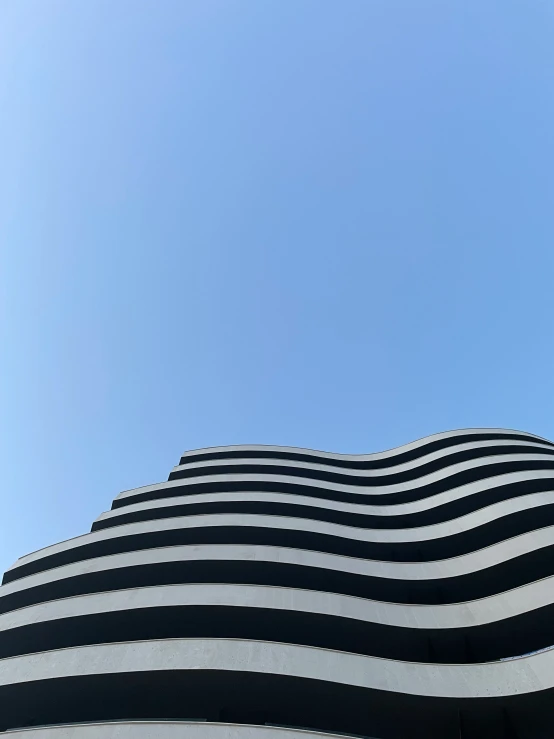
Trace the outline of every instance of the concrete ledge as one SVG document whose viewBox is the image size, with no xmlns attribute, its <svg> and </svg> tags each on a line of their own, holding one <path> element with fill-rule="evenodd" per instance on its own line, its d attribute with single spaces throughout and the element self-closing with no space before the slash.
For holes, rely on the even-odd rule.
<svg viewBox="0 0 554 739">
<path fill-rule="evenodd" d="M 254 563 L 259 565 L 295 567 L 297 572 L 303 572 L 309 585 L 286 581 L 282 585 L 343 593 L 353 593 L 341 586 L 343 575 L 371 577 L 374 583 L 395 586 L 395 597 L 371 594 L 372 583 L 364 584 L 364 597 L 405 602 L 400 596 L 400 590 L 409 596 L 409 583 L 431 585 L 434 581 L 441 587 L 449 579 L 457 588 L 455 600 L 451 598 L 443 602 L 458 602 L 480 598 L 514 588 L 542 578 L 527 572 L 523 583 L 516 570 L 511 569 L 518 581 L 511 584 L 513 577 L 507 581 L 490 578 L 488 571 L 493 566 L 506 563 L 530 552 L 540 553 L 543 548 L 554 545 L 554 527 L 548 527 L 501 543 L 471 554 L 443 561 L 418 563 L 378 562 L 319 552 L 261 545 L 185 545 L 135 551 L 85 560 L 51 569 L 10 582 L 0 587 L 0 609 L 4 611 L 73 594 L 53 595 L 41 585 L 53 586 L 83 576 L 93 575 L 108 578 L 125 569 L 159 564 L 210 563 L 219 568 L 219 563 L 226 562 L 242 567 Z M 469 580 L 456 578 L 481 573 L 488 591 L 474 595 Z M 311 581 L 317 573 L 334 578 L 335 586 L 315 587 Z M 40 588 L 36 600 L 21 602 L 21 594 L 31 595 L 34 588 Z M 2 600 L 7 597 L 12 599 L 17 594 L 19 604 L 2 608 Z M 261 581 L 255 584 L 278 584 L 266 579 L 265 566 L 260 572 Z M 107 588 L 105 584 L 93 591 L 121 589 L 128 586 L 121 584 Z M 549 565 L 541 556 L 539 566 Z M 139 586 L 154 584 L 140 581 Z M 423 603 L 436 601 L 419 600 Z"/>
<path fill-rule="evenodd" d="M 277 493 L 244 491 L 240 492 L 225 492 L 178 496 L 137 503 L 103 512 L 94 522 L 108 523 L 112 526 L 120 525 L 118 520 L 136 512 L 160 512 L 180 506 L 193 506 L 198 504 L 247 503 L 277 504 L 290 506 L 291 511 L 300 506 L 315 511 L 325 511 L 356 516 L 358 523 L 357 528 L 372 528 L 371 522 L 374 518 L 390 519 L 389 530 L 400 528 L 394 519 L 438 508 L 457 499 L 446 492 L 414 503 L 377 506 L 356 504 L 284 493 Z M 411 531 L 421 531 L 436 527 L 434 536 L 450 535 L 443 532 L 458 532 L 460 524 L 464 529 L 469 529 L 513 512 L 547 504 L 554 500 L 554 472 L 544 472 L 539 475 L 533 474 L 533 479 L 551 479 L 553 489 L 506 499 L 437 523 L 410 528 Z M 529 473 L 513 473 L 466 486 L 468 488 L 466 497 L 501 486 L 514 485 L 529 479 Z M 312 519 L 309 514 L 303 513 L 299 517 Z M 27 555 L 17 561 L 22 562 L 26 560 Z"/>
<path fill-rule="evenodd" d="M 447 474 L 443 471 L 395 485 L 367 486 L 345 484 L 294 476 L 285 474 L 245 473 L 207 474 L 200 477 L 171 480 L 142 487 L 120 493 L 114 500 L 114 507 L 118 508 L 133 502 L 140 502 L 148 497 L 152 499 L 172 497 L 172 490 L 178 489 L 175 495 L 192 487 L 197 495 L 199 487 L 205 487 L 207 492 L 214 492 L 211 488 L 216 484 L 233 485 L 238 490 L 249 490 L 248 485 L 256 485 L 256 490 L 264 491 L 264 485 L 279 486 L 283 492 L 310 496 L 316 498 L 350 502 L 365 505 L 401 505 L 418 503 L 426 508 L 426 501 L 442 493 L 453 495 L 456 490 L 459 498 L 471 493 L 470 485 L 484 483 L 484 488 L 494 486 L 499 477 L 509 474 L 523 473 L 526 479 L 534 479 L 543 475 L 552 479 L 554 473 L 552 469 L 507 471 L 503 468 L 510 462 L 525 463 L 545 462 L 549 464 L 554 458 L 543 455 L 504 455 L 500 457 L 492 457 L 454 465 L 448 469 Z M 487 466 L 494 466 L 497 472 L 482 479 L 461 485 L 448 479 L 455 475 Z M 426 493 L 425 488 L 436 482 L 444 483 L 444 490 Z M 405 499 L 408 494 L 413 495 L 412 499 Z M 442 502 L 453 498 L 445 497 Z"/>
<path fill-rule="evenodd" d="M 441 630 L 468 628 L 494 623 L 517 616 L 554 603 L 554 576 L 488 598 L 462 603 L 442 605 L 416 605 L 381 602 L 347 595 L 273 586 L 220 583 L 194 583 L 145 587 L 75 596 L 33 605 L 0 615 L 0 632 L 55 620 L 97 614 L 130 611 L 136 609 L 187 606 L 227 606 L 295 611 L 418 630 L 426 629 Z"/>
<path fill-rule="evenodd" d="M 192 503 L 185 497 L 175 499 L 174 506 L 169 505 L 172 501 L 159 501 L 166 505 L 142 504 L 112 511 L 116 515 L 97 518 L 95 532 L 109 530 L 114 527 L 142 522 L 124 520 L 128 516 L 136 515 L 153 522 L 171 518 L 223 515 L 241 517 L 241 525 L 259 525 L 253 521 L 259 517 L 268 516 L 275 520 L 274 528 L 281 528 L 286 520 L 298 520 L 298 526 L 287 526 L 291 530 L 323 534 L 377 545 L 359 553 L 352 550 L 351 554 L 386 560 L 390 558 L 391 544 L 397 560 L 432 560 L 455 556 L 490 545 L 495 542 L 554 523 L 554 508 L 543 509 L 547 506 L 554 506 L 554 490 L 524 495 L 499 502 L 447 521 L 426 526 L 403 528 L 388 527 L 386 519 L 330 510 L 323 506 L 274 503 L 256 501 L 254 511 L 261 509 L 259 513 L 239 510 L 235 513 L 218 511 L 219 504 L 228 508 L 235 503 L 244 506 L 246 495 L 235 494 L 235 502 L 228 499 L 223 502 L 217 500 L 197 505 L 198 495 Z M 380 522 L 385 523 L 383 527 L 371 528 Z M 404 544 L 418 545 L 409 547 L 403 547 Z M 254 505 L 250 499 L 245 505 Z"/>
<path fill-rule="evenodd" d="M 387 460 L 408 452 L 420 450 L 423 455 L 425 451 L 425 447 L 434 442 L 457 439 L 463 444 L 465 436 L 480 435 L 494 435 L 500 440 L 507 435 L 512 436 L 516 435 L 536 442 L 550 444 L 549 440 L 527 432 L 512 429 L 492 428 L 468 428 L 437 433 L 381 452 L 362 454 L 345 454 L 315 450 L 307 448 L 270 445 L 233 445 L 210 447 L 185 451 L 181 456 L 185 458 L 201 454 L 235 452 L 241 452 L 250 450 L 270 453 L 277 451 L 287 452 L 293 454 L 303 454 L 312 455 L 317 459 L 354 461 L 365 460 L 372 461 Z"/>
<path fill-rule="evenodd" d="M 518 696 L 554 688 L 554 649 L 503 662 L 464 665 L 430 664 L 397 661 L 310 647 L 271 642 L 213 638 L 209 639 L 176 639 L 130 642 L 69 648 L 0 660 L 0 688 L 26 683 L 76 677 L 164 671 L 219 671 L 282 676 L 302 680 L 319 681 L 351 687 L 422 697 L 468 699 Z"/>
<path fill-rule="evenodd" d="M 147 539 L 141 546 L 139 540 L 118 546 L 118 540 L 151 534 L 218 527 L 241 528 L 259 528 L 283 532 L 283 545 L 288 533 L 321 534 L 349 541 L 390 543 L 417 542 L 435 538 L 432 526 L 430 532 L 420 529 L 390 530 L 366 530 L 324 522 L 285 517 L 248 514 L 204 514 L 133 523 L 96 531 L 45 548 L 19 561 L 7 571 L 11 577 L 16 576 L 19 568 L 36 563 L 33 574 L 70 563 L 109 555 L 114 556 L 119 552 L 138 552 L 153 546 Z M 554 526 L 546 526 L 459 556 L 427 562 L 398 562 L 374 559 L 360 559 L 363 574 L 398 579 L 428 579 L 457 576 L 480 570 L 514 558 L 531 551 L 554 544 Z M 307 550 L 323 557 L 331 556 L 344 559 L 344 555 L 327 552 L 321 544 L 321 549 Z M 361 555 L 352 548 L 352 556 L 345 558 L 355 563 Z M 227 546 L 205 542 L 200 542 L 194 546 Z M 97 544 L 97 549 L 88 553 L 85 548 Z M 304 551 L 297 545 L 294 551 Z M 3 585 L 0 589 L 0 598 L 3 593 Z M 455 533 L 450 525 L 450 534 Z M 56 561 L 62 554 L 64 559 Z M 46 561 L 51 556 L 52 562 Z"/>
<path fill-rule="evenodd" d="M 485 441 L 458 445 L 430 453 L 416 459 L 390 467 L 370 469 L 347 468 L 334 465 L 331 460 L 321 461 L 303 461 L 294 459 L 249 457 L 247 449 L 239 458 L 210 459 L 177 465 L 172 469 L 170 479 L 181 477 L 198 477 L 204 474 L 217 474 L 219 468 L 232 468 L 225 471 L 230 472 L 234 467 L 255 466 L 263 474 L 265 468 L 280 468 L 285 475 L 291 468 L 298 471 L 294 476 L 301 477 L 323 479 L 326 474 L 340 482 L 362 484 L 382 484 L 381 479 L 391 478 L 391 483 L 395 483 L 398 475 L 409 476 L 411 481 L 430 474 L 430 466 L 437 472 L 447 471 L 459 464 L 477 463 L 479 459 L 492 460 L 497 457 L 502 457 L 504 462 L 510 456 L 544 455 L 552 457 L 554 449 L 550 444 L 526 441 Z M 462 463 L 458 455 L 462 455 L 466 458 Z"/>
<path fill-rule="evenodd" d="M 135 722 L 116 722 L 96 723 L 85 725 L 66 725 L 38 728 L 17 729 L 5 732 L 6 737 L 26 739 L 334 739 L 348 739 L 348 735 L 323 733 L 300 729 L 289 729 L 266 726 L 258 726 L 207 722 L 137 721 Z"/>
</svg>

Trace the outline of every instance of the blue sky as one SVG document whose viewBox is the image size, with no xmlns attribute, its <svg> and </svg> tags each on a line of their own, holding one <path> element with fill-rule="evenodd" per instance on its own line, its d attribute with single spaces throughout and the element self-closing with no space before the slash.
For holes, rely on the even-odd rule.
<svg viewBox="0 0 554 739">
<path fill-rule="evenodd" d="M 474 0 L 220 0 L 4 0 L 0 12 L 0 339 L 1 343 L 0 570 L 28 551 L 84 532 L 119 491 L 164 479 L 184 449 L 247 442 L 299 445 L 343 452 L 375 452 L 437 431 L 466 426 L 507 426 L 554 438 L 553 348 L 554 270 L 554 10 L 546 0 Z"/>
</svg>

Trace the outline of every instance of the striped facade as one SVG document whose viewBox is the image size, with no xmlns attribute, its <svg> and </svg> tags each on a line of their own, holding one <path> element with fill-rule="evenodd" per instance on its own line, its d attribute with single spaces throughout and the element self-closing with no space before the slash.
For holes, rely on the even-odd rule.
<svg viewBox="0 0 554 739">
<path fill-rule="evenodd" d="M 389 739 L 543 739 L 554 737 L 554 444 L 531 434 L 497 429 L 472 429 L 438 434 L 386 452 L 367 455 L 341 455 L 294 448 L 262 446 L 220 447 L 185 453 L 166 481 L 121 493 L 93 525 L 91 532 L 22 557 L 5 573 L 0 592 L 0 732 L 23 739 L 327 739 L 330 734 Z"/>
</svg>

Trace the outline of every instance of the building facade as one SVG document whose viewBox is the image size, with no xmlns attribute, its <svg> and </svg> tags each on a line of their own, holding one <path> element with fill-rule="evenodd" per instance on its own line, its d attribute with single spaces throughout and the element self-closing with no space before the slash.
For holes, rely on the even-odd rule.
<svg viewBox="0 0 554 739">
<path fill-rule="evenodd" d="M 387 452 L 365 455 L 342 455 L 295 448 L 260 446 L 220 447 L 185 453 L 165 482 L 123 492 L 93 524 L 91 532 L 22 557 L 5 573 L 0 592 L 0 732 L 23 739 L 327 739 L 331 735 L 399 739 L 552 739 L 554 731 L 554 444 L 531 434 L 497 429 L 471 429 L 434 435 Z"/>
</svg>

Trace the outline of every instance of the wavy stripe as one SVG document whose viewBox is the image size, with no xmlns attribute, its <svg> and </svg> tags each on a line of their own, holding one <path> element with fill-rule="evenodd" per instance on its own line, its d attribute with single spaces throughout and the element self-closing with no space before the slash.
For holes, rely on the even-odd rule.
<svg viewBox="0 0 554 739">
<path fill-rule="evenodd" d="M 553 447 L 529 442 L 483 442 L 479 443 L 459 445 L 447 451 L 442 450 L 410 462 L 385 469 L 344 471 L 331 464 L 323 464 L 319 462 L 292 462 L 281 459 L 272 459 L 250 458 L 246 450 L 243 457 L 229 460 L 210 460 L 175 466 L 169 476 L 169 480 L 198 477 L 208 474 L 232 474 L 241 473 L 282 474 L 348 484 L 363 485 L 389 485 L 413 480 L 437 471 L 446 470 L 456 464 L 473 461 L 480 458 L 503 457 L 515 455 L 539 454 L 551 458 L 554 454 Z"/>
<path fill-rule="evenodd" d="M 376 656 L 423 662 L 479 662 L 521 655 L 554 644 L 553 578 L 549 578 L 499 595 L 467 603 L 431 607 L 393 604 L 329 593 L 271 586 L 206 583 L 138 588 L 70 597 L 27 607 L 0 616 L 0 658 L 60 648 L 130 640 L 177 637 L 219 637 L 252 638 L 275 641 L 287 634 L 287 642 Z"/>
<path fill-rule="evenodd" d="M 7 733 L 10 739 L 82 739 L 328 739 L 339 738 L 337 734 L 315 732 L 303 729 L 287 729 L 268 726 L 206 722 L 202 721 L 193 722 L 169 721 L 123 721 L 82 725 L 72 725 L 14 730 Z M 345 734 L 341 734 L 340 739 L 344 739 Z"/>
<path fill-rule="evenodd" d="M 509 473 L 466 485 L 413 502 L 388 505 L 376 505 L 346 502 L 312 496 L 301 491 L 297 493 L 242 490 L 179 494 L 181 485 L 186 493 L 189 487 L 185 481 L 166 490 L 163 484 L 137 489 L 161 495 L 168 491 L 169 497 L 156 497 L 114 508 L 98 517 L 95 522 L 114 520 L 137 511 L 153 511 L 175 506 L 185 506 L 189 509 L 198 504 L 248 502 L 255 502 L 306 507 L 310 510 L 325 510 L 352 515 L 362 522 L 361 527 L 368 523 L 373 528 L 393 528 L 423 526 L 450 520 L 498 502 L 538 492 L 548 492 L 554 489 L 554 471 L 536 471 L 532 473 L 525 472 Z M 26 561 L 27 555 L 17 562 Z M 313 517 L 306 511 L 306 518 Z"/>
<path fill-rule="evenodd" d="M 425 487 L 429 493 L 451 487 L 451 478 L 477 471 L 483 472 L 479 477 L 486 475 L 489 468 L 507 467 L 518 463 L 522 469 L 547 468 L 553 469 L 554 463 L 554 450 L 550 449 L 540 453 L 535 448 L 527 450 L 513 450 L 505 453 L 491 454 L 491 449 L 481 450 L 488 452 L 480 456 L 476 454 L 465 460 L 453 455 L 449 457 L 449 464 L 444 466 L 426 465 L 408 472 L 382 475 L 374 474 L 369 476 L 354 472 L 346 474 L 331 472 L 322 465 L 311 465 L 300 463 L 292 465 L 281 462 L 260 461 L 254 464 L 252 460 L 243 459 L 223 464 L 218 462 L 202 464 L 196 467 L 176 467 L 170 475 L 168 480 L 181 479 L 200 479 L 205 476 L 244 475 L 254 474 L 263 476 L 272 475 L 326 482 L 348 486 L 355 489 L 362 487 L 366 493 L 374 487 L 386 487 L 386 494 L 398 493 Z M 498 470 L 494 470 L 493 474 L 498 474 Z"/>
<path fill-rule="evenodd" d="M 389 543 L 421 542 L 449 537 L 455 549 L 454 540 L 464 533 L 519 513 L 528 512 L 554 504 L 554 489 L 501 501 L 446 521 L 428 525 L 403 528 L 393 526 L 399 517 L 404 522 L 407 517 L 393 516 L 392 523 L 383 517 L 369 516 L 352 511 L 336 510 L 341 507 L 318 506 L 308 499 L 299 505 L 293 496 L 287 496 L 287 502 L 281 502 L 277 495 L 230 494 L 221 500 L 219 494 L 214 494 L 209 501 L 204 501 L 200 496 L 186 497 L 161 501 L 159 505 L 148 503 L 108 512 L 97 519 L 93 525 L 93 532 L 133 523 L 186 516 L 225 514 L 243 515 L 248 522 L 248 515 L 260 515 L 304 519 L 310 521 L 322 521 L 346 527 L 369 530 L 379 523 L 372 531 L 368 531 L 367 541 Z M 514 536 L 504 520 L 503 528 L 489 537 L 483 545 L 473 539 L 468 550 L 481 548 L 496 541 Z M 536 521 L 545 520 L 537 518 L 529 522 L 519 533 L 539 527 Z M 515 519 L 514 526 L 518 524 L 522 516 Z M 499 533 L 499 537 L 494 541 L 493 536 Z"/>
<path fill-rule="evenodd" d="M 551 699 L 552 653 L 548 653 L 506 663 L 478 665 L 420 665 L 284 644 L 239 640 L 192 639 L 123 643 L 61 650 L 2 660 L 0 674 L 1 727 L 14 727 L 21 717 L 53 722 L 63 714 L 95 716 L 126 713 L 127 722 L 140 714 L 213 713 L 213 705 L 231 707 L 223 711 L 242 724 L 245 715 L 258 714 L 257 723 L 263 723 L 267 714 L 273 723 L 297 723 L 302 720 L 325 731 L 341 726 L 344 731 L 374 736 L 453 739 L 460 736 L 475 739 L 502 736 L 503 714 L 495 713 L 492 705 L 484 715 L 484 698 L 497 697 L 519 727 L 541 729 L 540 737 L 548 737 L 549 721 L 548 710 Z M 484 718 L 479 731 L 470 723 L 470 733 L 460 734 L 460 708 L 470 720 Z M 521 708 L 527 709 L 522 723 Z"/>
<path fill-rule="evenodd" d="M 414 459 L 406 461 L 395 461 L 395 464 L 384 468 L 346 469 L 337 465 L 333 458 L 326 459 L 298 460 L 274 456 L 279 448 L 265 457 L 255 456 L 256 449 L 245 447 L 236 450 L 236 457 L 230 458 L 200 460 L 177 465 L 172 470 L 186 469 L 191 470 L 229 465 L 253 464 L 261 466 L 276 464 L 283 467 L 319 470 L 338 473 L 353 478 L 358 477 L 372 479 L 376 477 L 385 477 L 401 473 L 414 471 L 417 476 L 421 476 L 420 469 L 425 468 L 432 463 L 439 463 L 437 469 L 450 466 L 454 457 L 466 452 L 468 460 L 482 456 L 515 453 L 541 453 L 550 454 L 554 453 L 553 445 L 545 442 L 531 441 L 518 441 L 501 439 L 481 441 L 470 443 L 462 441 L 448 448 L 427 452 Z"/>
<path fill-rule="evenodd" d="M 483 713 L 483 700 L 458 698 L 432 698 L 360 687 L 327 678 L 327 672 L 321 672 L 316 679 L 306 678 L 285 661 L 289 653 L 286 645 L 267 645 L 261 648 L 265 658 L 268 646 L 275 661 L 274 672 L 264 670 L 250 671 L 244 659 L 249 651 L 249 642 L 233 642 L 234 649 L 225 649 L 225 643 L 211 640 L 202 644 L 195 639 L 195 645 L 203 650 L 212 666 L 224 665 L 218 654 L 223 650 L 238 661 L 233 669 L 200 670 L 196 669 L 149 670 L 144 663 L 141 670 L 121 672 L 126 667 L 119 658 L 131 645 L 123 645 L 118 649 L 94 648 L 97 656 L 106 660 L 105 667 L 113 657 L 120 667 L 113 673 L 104 671 L 85 676 L 63 678 L 16 684 L 0 690 L 3 707 L 2 724 L 11 726 L 23 716 L 28 720 L 30 709 L 39 721 L 53 723 L 63 715 L 84 715 L 100 719 L 125 714 L 127 721 L 145 713 L 149 718 L 165 714 L 213 716 L 219 712 L 214 706 L 223 706 L 224 720 L 235 722 L 230 728 L 229 739 L 241 739 L 239 723 L 265 723 L 312 726 L 327 732 L 340 731 L 366 737 L 425 739 L 486 739 L 505 737 L 503 714 L 490 709 Z M 548 737 L 548 718 L 545 714 L 552 691 L 535 691 L 502 699 L 504 710 L 515 717 L 517 726 L 528 729 L 531 722 L 537 728 L 537 708 L 543 712 L 540 737 Z M 166 648 L 153 648 L 168 667 L 179 660 L 179 649 L 173 660 Z M 320 666 L 325 650 L 304 650 L 296 655 L 307 659 L 317 651 L 319 658 L 312 666 Z M 256 667 L 260 648 L 251 642 Z M 148 657 L 148 648 L 142 648 L 136 656 Z M 463 713 L 464 733 L 460 733 L 460 708 Z M 522 706 L 527 707 L 524 724 L 520 719 Z M 477 731 L 479 718 L 485 719 Z"/>
<path fill-rule="evenodd" d="M 488 458 L 454 465 L 447 472 L 437 472 L 414 481 L 382 487 L 348 485 L 285 475 L 243 473 L 239 474 L 212 475 L 180 481 L 168 481 L 121 493 L 113 502 L 114 508 L 137 502 L 170 496 L 172 491 L 178 486 L 182 494 L 186 490 L 193 493 L 222 491 L 231 492 L 238 490 L 259 490 L 267 492 L 294 492 L 324 499 L 378 505 L 403 504 L 416 501 L 472 483 L 510 473 L 526 472 L 529 476 L 541 471 L 554 470 L 554 460 L 546 459 L 540 455 L 513 455 L 505 457 Z"/>
<path fill-rule="evenodd" d="M 244 451 L 266 456 L 284 455 L 280 458 L 302 461 L 325 461 L 341 466 L 373 463 L 380 466 L 393 465 L 414 459 L 437 450 L 443 449 L 463 443 L 476 443 L 499 440 L 527 441 L 554 446 L 552 441 L 520 430 L 492 429 L 462 429 L 431 435 L 386 451 L 367 454 L 345 454 L 315 450 L 306 448 L 266 445 L 238 445 L 211 447 L 187 451 L 181 456 L 180 464 L 212 458 L 231 458 L 238 456 L 245 456 Z"/>
<path fill-rule="evenodd" d="M 465 665 L 444 665 L 409 663 L 295 645 L 233 639 L 169 639 L 71 648 L 0 660 L 0 686 L 78 676 L 173 670 L 222 670 L 232 672 L 243 671 L 338 683 L 354 687 L 420 696 L 447 698 L 484 698 L 513 696 L 554 688 L 554 649 L 512 661 Z M 520 679 L 523 670 L 527 679 Z"/>
<path fill-rule="evenodd" d="M 502 501 L 450 520 L 427 526 L 408 528 L 381 528 L 370 531 L 373 518 L 356 511 L 349 511 L 348 514 L 355 526 L 338 524 L 332 520 L 328 522 L 346 531 L 341 534 L 339 529 L 326 529 L 325 533 L 352 538 L 360 538 L 357 528 L 365 530 L 364 540 L 368 541 L 390 543 L 425 541 L 432 539 L 452 536 L 478 527 L 514 513 L 552 504 L 554 500 L 554 489 Z M 162 519 L 174 517 L 166 510 L 174 504 L 171 498 L 162 506 L 150 507 L 146 504 L 139 504 L 134 511 L 119 509 L 104 514 L 95 520 L 110 523 L 104 528 L 119 527 L 126 524 L 123 514 L 144 511 L 147 515 L 146 521 L 153 521 L 158 519 L 149 517 L 154 511 L 160 511 Z M 322 509 L 334 513 L 343 513 L 335 508 L 324 508 L 308 501 L 301 507 L 295 501 L 291 503 L 287 502 L 288 517 L 296 516 L 301 519 L 310 519 L 306 526 L 319 520 L 317 516 Z M 196 495 L 194 499 L 186 498 L 175 499 L 176 506 L 193 507 L 199 499 Z M 243 500 L 261 502 L 257 497 L 249 498 L 245 495 L 231 495 L 231 504 Z M 229 515 L 241 515 L 246 522 L 250 520 L 249 514 L 228 512 L 223 513 Z M 220 502 L 216 493 L 211 502 L 216 504 Z M 270 494 L 268 498 L 273 501 L 278 497 Z M 303 512 L 306 508 L 311 512 L 307 517 Z M 302 513 L 295 514 L 296 508 L 302 508 Z M 345 533 L 351 527 L 352 532 Z M 319 530 L 310 528 L 310 531 Z"/>
<path fill-rule="evenodd" d="M 554 544 L 554 526 L 549 526 L 542 529 L 521 535 L 465 555 L 435 562 L 383 562 L 305 550 L 259 545 L 235 545 L 246 552 L 252 552 L 252 556 L 257 557 L 259 553 L 266 551 L 276 557 L 278 561 L 285 561 L 292 553 L 299 558 L 298 564 L 306 564 L 310 562 L 312 566 L 322 566 L 317 563 L 317 558 L 321 558 L 327 568 L 337 571 L 354 573 L 374 577 L 408 581 L 431 580 L 448 577 L 457 577 L 489 568 L 528 553 Z M 203 548 L 224 550 L 236 546 L 224 544 L 190 545 L 195 554 L 199 554 Z M 119 557 L 119 553 L 82 561 L 84 566 L 89 566 L 99 559 Z M 16 580 L 0 587 L 0 597 L 9 589 L 20 581 Z M 147 549 L 143 550 L 133 549 L 126 553 L 136 555 L 153 550 Z M 168 550 L 187 549 L 187 545 L 182 546 L 166 547 Z M 76 562 L 65 566 L 53 568 L 57 571 L 79 564 Z M 30 575 L 19 580 L 28 581 L 36 575 Z M 48 570 L 37 574 L 48 574 Z"/>
<path fill-rule="evenodd" d="M 277 585 L 335 592 L 403 603 L 451 603 L 480 598 L 502 592 L 553 574 L 554 526 L 529 533 L 465 556 L 437 562 L 417 563 L 377 562 L 318 552 L 269 546 L 216 544 L 175 546 L 129 552 L 86 560 L 48 570 L 7 583 L 0 588 L 0 613 L 35 603 L 85 592 L 94 592 L 167 583 L 198 582 L 236 582 Z"/>
<path fill-rule="evenodd" d="M 32 624 L 98 613 L 166 606 L 220 605 L 292 610 L 367 622 L 407 629 L 423 630 L 428 629 L 439 630 L 468 629 L 512 618 L 554 604 L 554 576 L 478 600 L 451 604 L 433 605 L 419 605 L 392 603 L 333 593 L 271 586 L 228 583 L 195 583 L 156 586 L 87 594 L 50 601 L 18 609 L 0 615 L 0 633 Z"/>
<path fill-rule="evenodd" d="M 43 549 L 6 573 L 5 582 L 54 567 L 93 557 L 172 544 L 224 543 L 233 544 L 275 544 L 378 560 L 425 561 L 444 560 L 469 554 L 554 523 L 554 491 L 503 502 L 446 523 L 420 528 L 370 530 L 310 519 L 252 514 L 203 514 L 126 524 L 96 531 Z M 505 519 L 511 506 L 511 517 Z M 496 526 L 490 525 L 502 518 Z"/>
</svg>

